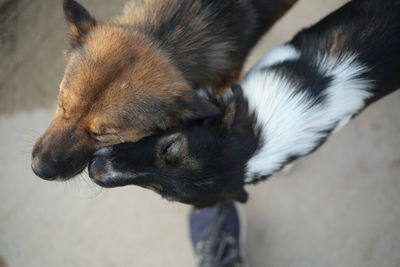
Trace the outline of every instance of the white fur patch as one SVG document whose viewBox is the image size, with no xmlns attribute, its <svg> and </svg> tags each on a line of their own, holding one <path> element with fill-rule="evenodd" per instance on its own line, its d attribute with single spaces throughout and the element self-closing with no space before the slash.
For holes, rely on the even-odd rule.
<svg viewBox="0 0 400 267">
<path fill-rule="evenodd" d="M 115 170 L 112 163 L 111 162 L 107 162 L 105 165 L 105 174 L 102 180 L 104 182 L 109 182 L 116 181 L 120 179 L 134 179 L 143 176 L 150 175 L 150 173 L 135 173 L 128 171 L 119 171 Z M 102 148 L 102 150 L 105 150 L 110 148 Z"/>
<path fill-rule="evenodd" d="M 106 176 L 105 180 L 107 181 L 119 179 L 120 178 L 125 179 L 127 178 L 132 179 L 137 178 L 143 176 L 150 175 L 150 173 L 135 173 L 128 171 L 116 171 L 113 167 L 112 163 L 108 162 L 106 164 Z"/>
<path fill-rule="evenodd" d="M 116 180 L 119 178 L 127 178 L 132 179 L 146 175 L 148 174 L 144 173 L 138 173 L 138 174 L 130 172 L 122 172 L 116 171 L 110 170 L 112 171 L 108 171 L 106 176 L 105 181 Z"/>
<path fill-rule="evenodd" d="M 284 77 L 273 72 L 258 70 L 265 64 L 272 64 L 269 62 L 280 62 L 279 55 L 286 59 L 300 56 L 299 52 L 295 53 L 290 49 L 285 48 L 281 51 L 291 51 L 290 53 L 280 53 L 270 56 L 271 60 L 264 58 L 251 72 L 242 84 L 245 96 L 249 102 L 250 112 L 255 112 L 257 125 L 261 128 L 261 138 L 262 146 L 247 163 L 245 182 L 252 182 L 259 177 L 269 175 L 280 169 L 287 159 L 291 156 L 301 156 L 309 153 L 318 146 L 321 139 L 326 135 L 323 131 L 332 130 L 335 126 L 339 126 L 364 107 L 364 101 L 372 94 L 367 91 L 372 88 L 372 82 L 357 77 L 368 69 L 357 61 L 356 56 L 350 55 L 339 60 L 320 56 L 319 67 L 327 75 L 331 75 L 333 79 L 329 87 L 325 89 L 326 100 L 322 103 L 313 103 L 313 98 L 305 91 L 293 93 L 297 87 Z"/>
</svg>

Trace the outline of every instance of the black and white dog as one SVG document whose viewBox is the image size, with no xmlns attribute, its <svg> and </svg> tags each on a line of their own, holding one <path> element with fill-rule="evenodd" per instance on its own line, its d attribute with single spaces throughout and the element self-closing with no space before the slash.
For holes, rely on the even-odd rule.
<svg viewBox="0 0 400 267">
<path fill-rule="evenodd" d="M 152 189 L 167 198 L 201 207 L 211 205 L 224 200 L 233 199 L 245 202 L 247 198 L 244 185 L 261 181 L 274 173 L 293 160 L 311 153 L 323 144 L 329 136 L 369 105 L 400 87 L 400 0 L 352 0 L 314 26 L 301 32 L 290 42 L 271 51 L 249 72 L 240 86 L 234 86 L 230 97 L 210 97 L 221 109 L 221 116 L 192 124 L 184 128 L 171 130 L 156 136 L 147 137 L 136 143 L 127 143 L 100 149 L 95 155 L 89 167 L 90 175 L 95 182 L 104 187 L 113 187 L 133 184 Z"/>
</svg>

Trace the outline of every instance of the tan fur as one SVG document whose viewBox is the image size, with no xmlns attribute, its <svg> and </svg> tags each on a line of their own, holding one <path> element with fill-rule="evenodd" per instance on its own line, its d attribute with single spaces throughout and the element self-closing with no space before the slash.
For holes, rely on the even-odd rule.
<svg viewBox="0 0 400 267">
<path fill-rule="evenodd" d="M 340 28 L 333 30 L 330 37 L 330 47 L 328 53 L 329 56 L 333 57 L 337 56 L 343 51 L 343 47 L 347 38 L 352 30 L 348 28 L 344 29 Z M 321 47 L 321 50 L 325 48 Z"/>
</svg>

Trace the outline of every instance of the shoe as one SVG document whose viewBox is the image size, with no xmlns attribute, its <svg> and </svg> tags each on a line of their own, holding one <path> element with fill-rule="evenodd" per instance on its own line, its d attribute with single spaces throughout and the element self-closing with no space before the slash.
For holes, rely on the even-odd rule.
<svg viewBox="0 0 400 267">
<path fill-rule="evenodd" d="M 217 206 L 200 210 L 201 211 L 192 210 L 190 216 L 190 231 L 192 243 L 195 253 L 199 263 L 198 267 L 241 267 L 245 266 L 243 258 L 243 253 L 241 253 L 241 227 L 238 210 L 233 202 L 228 202 Z"/>
</svg>

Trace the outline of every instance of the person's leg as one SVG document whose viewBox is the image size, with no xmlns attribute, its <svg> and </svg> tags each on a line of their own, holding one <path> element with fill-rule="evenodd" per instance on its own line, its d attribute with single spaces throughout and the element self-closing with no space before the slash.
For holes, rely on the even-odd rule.
<svg viewBox="0 0 400 267">
<path fill-rule="evenodd" d="M 190 216 L 190 230 L 191 238 L 195 253 L 198 259 L 198 267 L 241 267 L 245 265 L 241 251 L 243 249 L 241 246 L 241 226 L 238 212 L 233 202 L 227 202 L 227 203 L 213 207 L 203 209 L 198 211 L 192 210 Z"/>
</svg>

